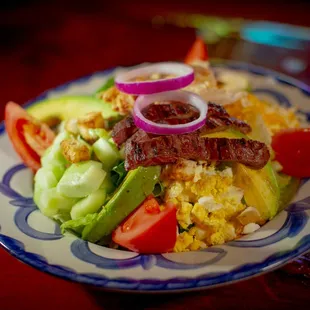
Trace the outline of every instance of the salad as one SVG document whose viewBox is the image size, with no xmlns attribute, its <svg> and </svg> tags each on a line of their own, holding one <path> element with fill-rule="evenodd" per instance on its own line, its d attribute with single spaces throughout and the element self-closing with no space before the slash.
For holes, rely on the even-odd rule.
<svg viewBox="0 0 310 310">
<path fill-rule="evenodd" d="M 143 253 L 159 253 L 193 251 L 224 243 L 254 232 L 271 219 L 288 204 L 296 192 L 301 178 L 310 176 L 309 151 L 310 131 L 293 108 L 286 108 L 260 100 L 251 93 L 251 85 L 244 74 L 233 72 L 225 72 L 215 75 L 208 61 L 207 50 L 202 40 L 198 38 L 190 50 L 184 63 L 170 62 L 139 66 L 131 70 L 123 71 L 111 78 L 93 96 L 69 96 L 37 102 L 26 110 L 13 102 L 7 103 L 5 111 L 5 124 L 8 135 L 17 153 L 23 161 L 34 173 L 34 202 L 44 215 L 60 223 L 63 233 L 73 233 L 85 240 L 104 246 Z"/>
</svg>

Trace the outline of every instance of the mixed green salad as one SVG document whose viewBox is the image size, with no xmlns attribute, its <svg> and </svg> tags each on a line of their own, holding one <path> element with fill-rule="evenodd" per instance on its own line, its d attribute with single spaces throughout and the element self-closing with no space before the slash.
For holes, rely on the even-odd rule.
<svg viewBox="0 0 310 310">
<path fill-rule="evenodd" d="M 310 175 L 310 169 L 307 157 L 309 153 L 309 129 L 303 129 L 294 110 L 276 106 L 260 100 L 250 93 L 250 85 L 245 77 L 232 72 L 216 77 L 210 68 L 204 44 L 198 38 L 186 59 L 186 64 L 174 63 L 161 63 L 130 71 L 111 78 L 94 94 L 89 96 L 69 96 L 37 102 L 25 110 L 13 102 L 7 104 L 5 114 L 6 129 L 13 146 L 24 162 L 34 173 L 34 201 L 42 213 L 60 224 L 63 233 L 70 232 L 86 240 L 102 245 L 145 253 L 152 253 L 192 251 L 226 242 L 255 231 L 272 218 L 292 199 L 299 185 L 300 178 Z"/>
</svg>

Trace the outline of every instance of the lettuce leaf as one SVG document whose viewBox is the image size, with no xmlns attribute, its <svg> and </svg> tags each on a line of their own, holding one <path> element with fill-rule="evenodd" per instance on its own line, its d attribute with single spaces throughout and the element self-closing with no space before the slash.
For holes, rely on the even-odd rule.
<svg viewBox="0 0 310 310">
<path fill-rule="evenodd" d="M 96 92 L 96 94 L 97 94 L 106 90 L 112 87 L 113 85 L 114 87 L 114 77 L 112 77 L 108 79 Z"/>
<path fill-rule="evenodd" d="M 163 192 L 164 194 L 164 187 L 162 183 L 160 182 L 157 183 L 157 185 L 156 183 L 153 191 L 153 195 L 156 197 L 158 197 L 162 196 Z"/>
<path fill-rule="evenodd" d="M 94 221 L 95 221 L 98 215 L 99 214 L 95 213 L 93 214 L 89 214 L 84 217 L 76 219 L 77 220 L 71 220 L 64 222 L 61 226 L 61 230 L 63 235 L 66 231 L 72 231 L 80 235 L 85 226 L 92 223 Z"/>
<path fill-rule="evenodd" d="M 126 171 L 124 166 L 125 162 L 123 160 L 122 162 L 118 164 L 119 165 L 113 167 L 110 174 L 111 174 L 111 179 L 114 185 L 117 187 L 120 185 L 126 176 L 128 172 Z"/>
</svg>

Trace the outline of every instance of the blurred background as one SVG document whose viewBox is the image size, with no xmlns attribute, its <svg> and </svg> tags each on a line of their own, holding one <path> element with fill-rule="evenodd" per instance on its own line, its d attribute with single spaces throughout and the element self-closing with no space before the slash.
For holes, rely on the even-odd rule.
<svg viewBox="0 0 310 310">
<path fill-rule="evenodd" d="M 34 0 L 0 0 L 0 85 L 1 119 L 3 115 L 3 108 L 5 103 L 10 100 L 22 103 L 36 96 L 46 89 L 54 87 L 66 81 L 96 71 L 119 65 L 131 65 L 147 61 L 182 60 L 198 32 L 208 44 L 209 57 L 239 60 L 264 66 L 284 73 L 310 84 L 310 1 L 279 1 L 273 0 L 247 1 L 201 1 L 195 0 L 183 1 L 155 0 L 144 1 L 100 0 L 75 1 L 67 0 L 44 1 Z"/>
</svg>

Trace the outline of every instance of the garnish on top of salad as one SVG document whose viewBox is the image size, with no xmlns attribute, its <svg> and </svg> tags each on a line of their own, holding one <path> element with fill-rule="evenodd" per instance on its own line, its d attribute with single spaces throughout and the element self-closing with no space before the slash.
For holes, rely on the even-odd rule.
<svg viewBox="0 0 310 310">
<path fill-rule="evenodd" d="M 310 130 L 301 128 L 301 123 L 294 110 L 285 108 L 262 101 L 250 93 L 248 80 L 239 73 L 228 73 L 215 77 L 208 62 L 206 47 L 199 37 L 187 55 L 185 64 L 172 62 L 154 64 L 123 72 L 112 78 L 93 96 L 70 96 L 38 102 L 30 107 L 27 112 L 14 102 L 6 104 L 5 122 L 8 135 L 16 151 L 24 162 L 34 173 L 34 201 L 44 215 L 61 223 L 62 231 L 74 233 L 84 239 L 101 245 L 144 253 L 153 253 L 193 251 L 224 243 L 255 231 L 262 225 L 273 218 L 293 197 L 299 185 L 300 178 L 310 176 L 309 153 Z M 47 124 L 54 126 L 53 131 Z"/>
</svg>

